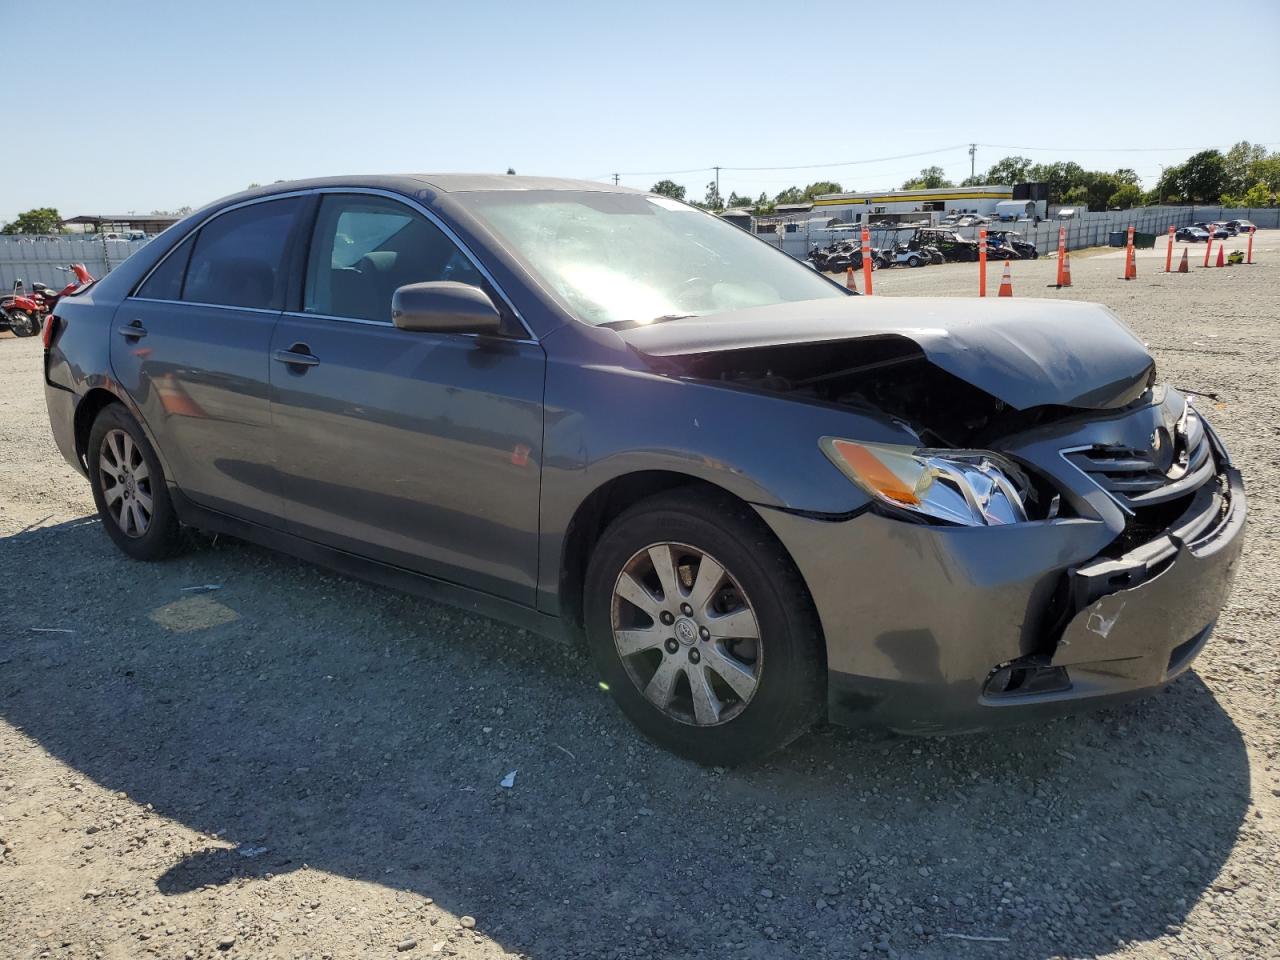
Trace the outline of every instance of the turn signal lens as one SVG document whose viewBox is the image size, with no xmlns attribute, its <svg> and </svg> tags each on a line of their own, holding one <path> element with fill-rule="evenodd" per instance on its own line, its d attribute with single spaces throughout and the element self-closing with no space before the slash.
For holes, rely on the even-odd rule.
<svg viewBox="0 0 1280 960">
<path fill-rule="evenodd" d="M 49 349 L 52 341 L 57 322 L 56 316 L 52 314 L 48 314 L 45 319 L 42 331 L 42 342 L 45 350 Z"/>
<path fill-rule="evenodd" d="M 907 449 L 878 444 L 861 444 L 834 438 L 824 438 L 822 444 L 827 456 L 852 479 L 869 492 L 896 503 L 915 506 L 920 502 L 919 493 L 928 486 L 929 477 L 923 465 Z"/>
</svg>

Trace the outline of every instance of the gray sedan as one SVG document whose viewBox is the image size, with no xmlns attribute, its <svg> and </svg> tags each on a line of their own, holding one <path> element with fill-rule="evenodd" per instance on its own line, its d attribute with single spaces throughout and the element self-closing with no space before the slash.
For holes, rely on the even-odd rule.
<svg viewBox="0 0 1280 960">
<path fill-rule="evenodd" d="M 97 283 L 63 300 L 45 330 L 46 401 L 61 452 L 88 477 L 106 532 L 129 557 L 158 561 L 182 546 L 184 526 L 240 537 L 587 646 L 603 686 L 646 735 L 700 763 L 739 764 L 787 744 L 823 716 L 922 734 L 968 730 L 1150 692 L 1185 671 L 1210 636 L 1240 555 L 1246 506 L 1239 474 L 1207 421 L 1180 392 L 1161 383 L 1145 347 L 1104 307 L 1079 302 L 859 298 L 738 228 L 670 198 L 594 183 L 505 176 L 401 176 L 285 182 L 218 201 L 177 224 Z"/>
</svg>

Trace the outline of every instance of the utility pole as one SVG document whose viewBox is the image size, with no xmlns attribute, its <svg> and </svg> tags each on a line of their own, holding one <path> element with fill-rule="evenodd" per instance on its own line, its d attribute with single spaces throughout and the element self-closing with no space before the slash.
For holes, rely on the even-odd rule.
<svg viewBox="0 0 1280 960">
<path fill-rule="evenodd" d="M 718 198 L 720 195 L 720 174 L 721 166 L 714 166 L 715 175 L 716 193 Z"/>
<path fill-rule="evenodd" d="M 620 173 L 613 173 L 613 181 L 615 185 L 619 185 Z"/>
<path fill-rule="evenodd" d="M 976 143 L 971 143 L 969 147 L 969 153 L 971 160 L 971 179 L 976 175 L 975 167 L 976 147 Z"/>
</svg>

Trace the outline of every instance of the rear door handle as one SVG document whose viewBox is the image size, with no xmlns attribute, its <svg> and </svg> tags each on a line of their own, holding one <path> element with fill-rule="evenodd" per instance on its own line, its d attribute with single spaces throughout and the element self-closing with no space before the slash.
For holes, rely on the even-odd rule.
<svg viewBox="0 0 1280 960">
<path fill-rule="evenodd" d="M 117 328 L 117 333 L 128 339 L 136 340 L 145 337 L 148 331 L 143 326 L 140 320 L 135 320 L 130 324 L 121 326 Z"/>
<path fill-rule="evenodd" d="M 307 352 L 301 352 L 307 350 L 306 346 L 299 344 L 288 350 L 276 350 L 273 354 L 273 360 L 290 366 L 307 367 L 313 367 L 320 363 L 320 359 Z"/>
</svg>

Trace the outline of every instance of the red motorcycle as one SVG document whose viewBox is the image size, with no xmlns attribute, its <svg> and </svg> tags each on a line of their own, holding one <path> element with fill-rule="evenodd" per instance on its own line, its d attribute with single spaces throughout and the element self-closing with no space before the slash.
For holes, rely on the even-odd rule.
<svg viewBox="0 0 1280 960">
<path fill-rule="evenodd" d="M 73 264 L 67 268 L 61 268 L 74 274 L 76 279 L 58 292 L 39 282 L 33 283 L 32 292 L 28 295 L 21 279 L 15 280 L 12 293 L 0 300 L 0 321 L 7 325 L 16 337 L 31 337 L 41 330 L 45 319 L 62 297 L 92 282 L 94 278 L 82 264 Z"/>
</svg>

